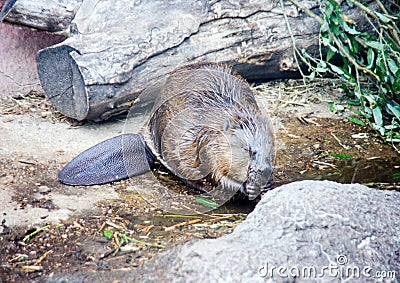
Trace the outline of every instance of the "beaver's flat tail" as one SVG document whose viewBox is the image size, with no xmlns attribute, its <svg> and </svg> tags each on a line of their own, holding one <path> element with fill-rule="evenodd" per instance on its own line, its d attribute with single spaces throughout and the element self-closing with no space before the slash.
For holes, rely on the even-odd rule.
<svg viewBox="0 0 400 283">
<path fill-rule="evenodd" d="M 89 185 L 102 184 L 128 178 L 128 177 L 140 175 L 149 171 L 152 160 L 147 153 L 146 147 L 142 137 L 137 134 L 125 134 L 104 141 L 88 149 L 80 154 L 65 166 L 61 171 L 58 176 L 61 182 L 70 185 Z"/>
</svg>

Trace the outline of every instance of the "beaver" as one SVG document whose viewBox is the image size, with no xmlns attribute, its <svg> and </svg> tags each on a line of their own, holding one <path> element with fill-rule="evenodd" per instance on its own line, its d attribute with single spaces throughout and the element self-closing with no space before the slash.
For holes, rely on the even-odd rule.
<svg viewBox="0 0 400 283">
<path fill-rule="evenodd" d="M 138 134 L 123 134 L 100 143 L 82 153 L 65 166 L 59 174 L 60 182 L 71 185 L 90 185 L 110 182 L 142 174 L 151 170 L 156 160 L 189 186 L 201 190 L 206 179 L 228 191 L 240 191 L 252 201 L 262 192 L 270 189 L 274 158 L 274 136 L 269 118 L 261 111 L 247 82 L 228 67 L 214 64 L 205 64 L 183 68 L 172 73 L 162 85 L 156 88 L 158 93 L 148 120 Z"/>
</svg>

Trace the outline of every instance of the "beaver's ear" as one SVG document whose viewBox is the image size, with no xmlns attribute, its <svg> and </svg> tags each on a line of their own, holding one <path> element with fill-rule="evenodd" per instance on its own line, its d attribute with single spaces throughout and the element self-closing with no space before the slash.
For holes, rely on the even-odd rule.
<svg viewBox="0 0 400 283">
<path fill-rule="evenodd" d="M 66 165 L 61 171 L 58 176 L 61 182 L 70 185 L 88 185 L 101 184 L 119 180 L 134 176 L 140 175 L 150 170 L 150 162 L 152 162 L 146 153 L 146 147 L 142 137 L 137 134 L 124 134 L 104 141 L 94 146 L 83 152 Z"/>
<path fill-rule="evenodd" d="M 223 129 L 221 129 L 225 132 L 228 131 L 231 126 L 232 121 L 228 119 L 229 120 L 226 120 L 223 126 Z"/>
<path fill-rule="evenodd" d="M 222 130 L 226 132 L 227 131 L 231 129 L 239 126 L 242 127 L 242 122 L 241 124 L 242 119 L 243 118 L 238 115 L 234 115 L 225 121 L 223 126 L 222 129 Z"/>
</svg>

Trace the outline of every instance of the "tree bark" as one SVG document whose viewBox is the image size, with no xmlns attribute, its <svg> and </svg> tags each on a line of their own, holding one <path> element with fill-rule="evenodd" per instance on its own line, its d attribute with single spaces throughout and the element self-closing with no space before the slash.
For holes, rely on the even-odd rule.
<svg viewBox="0 0 400 283">
<path fill-rule="evenodd" d="M 37 57 L 39 78 L 46 94 L 54 106 L 67 116 L 77 119 L 105 120 L 129 109 L 133 100 L 148 86 L 178 68 L 195 63 L 206 62 L 225 63 L 231 65 L 247 80 L 256 81 L 299 76 L 293 54 L 292 39 L 283 16 L 283 11 L 279 1 L 252 0 L 246 1 L 184 1 L 180 0 L 162 1 L 132 1 L 128 0 L 112 1 L 84 0 L 71 23 L 71 36 L 63 42 L 40 51 Z M 303 48 L 312 53 L 318 52 L 319 25 L 314 21 L 285 0 L 285 12 L 289 18 L 292 34 L 299 49 Z M 318 9 L 317 1 L 302 0 L 301 5 L 310 9 Z M 352 19 L 359 22 L 364 16 L 349 10 Z"/>
</svg>

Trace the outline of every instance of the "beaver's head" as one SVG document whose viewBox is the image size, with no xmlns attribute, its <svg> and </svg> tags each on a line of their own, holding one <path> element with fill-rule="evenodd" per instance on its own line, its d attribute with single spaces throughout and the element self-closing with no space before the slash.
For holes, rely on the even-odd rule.
<svg viewBox="0 0 400 283">
<path fill-rule="evenodd" d="M 242 110 L 238 115 L 233 116 L 226 124 L 222 132 L 223 136 L 219 143 L 219 149 L 216 153 L 216 159 L 219 166 L 215 169 L 221 172 L 222 177 L 221 180 L 225 185 L 240 190 L 247 195 L 249 199 L 254 199 L 263 191 L 267 189 L 273 169 L 274 155 L 274 138 L 272 129 L 267 118 L 251 111 Z"/>
</svg>

